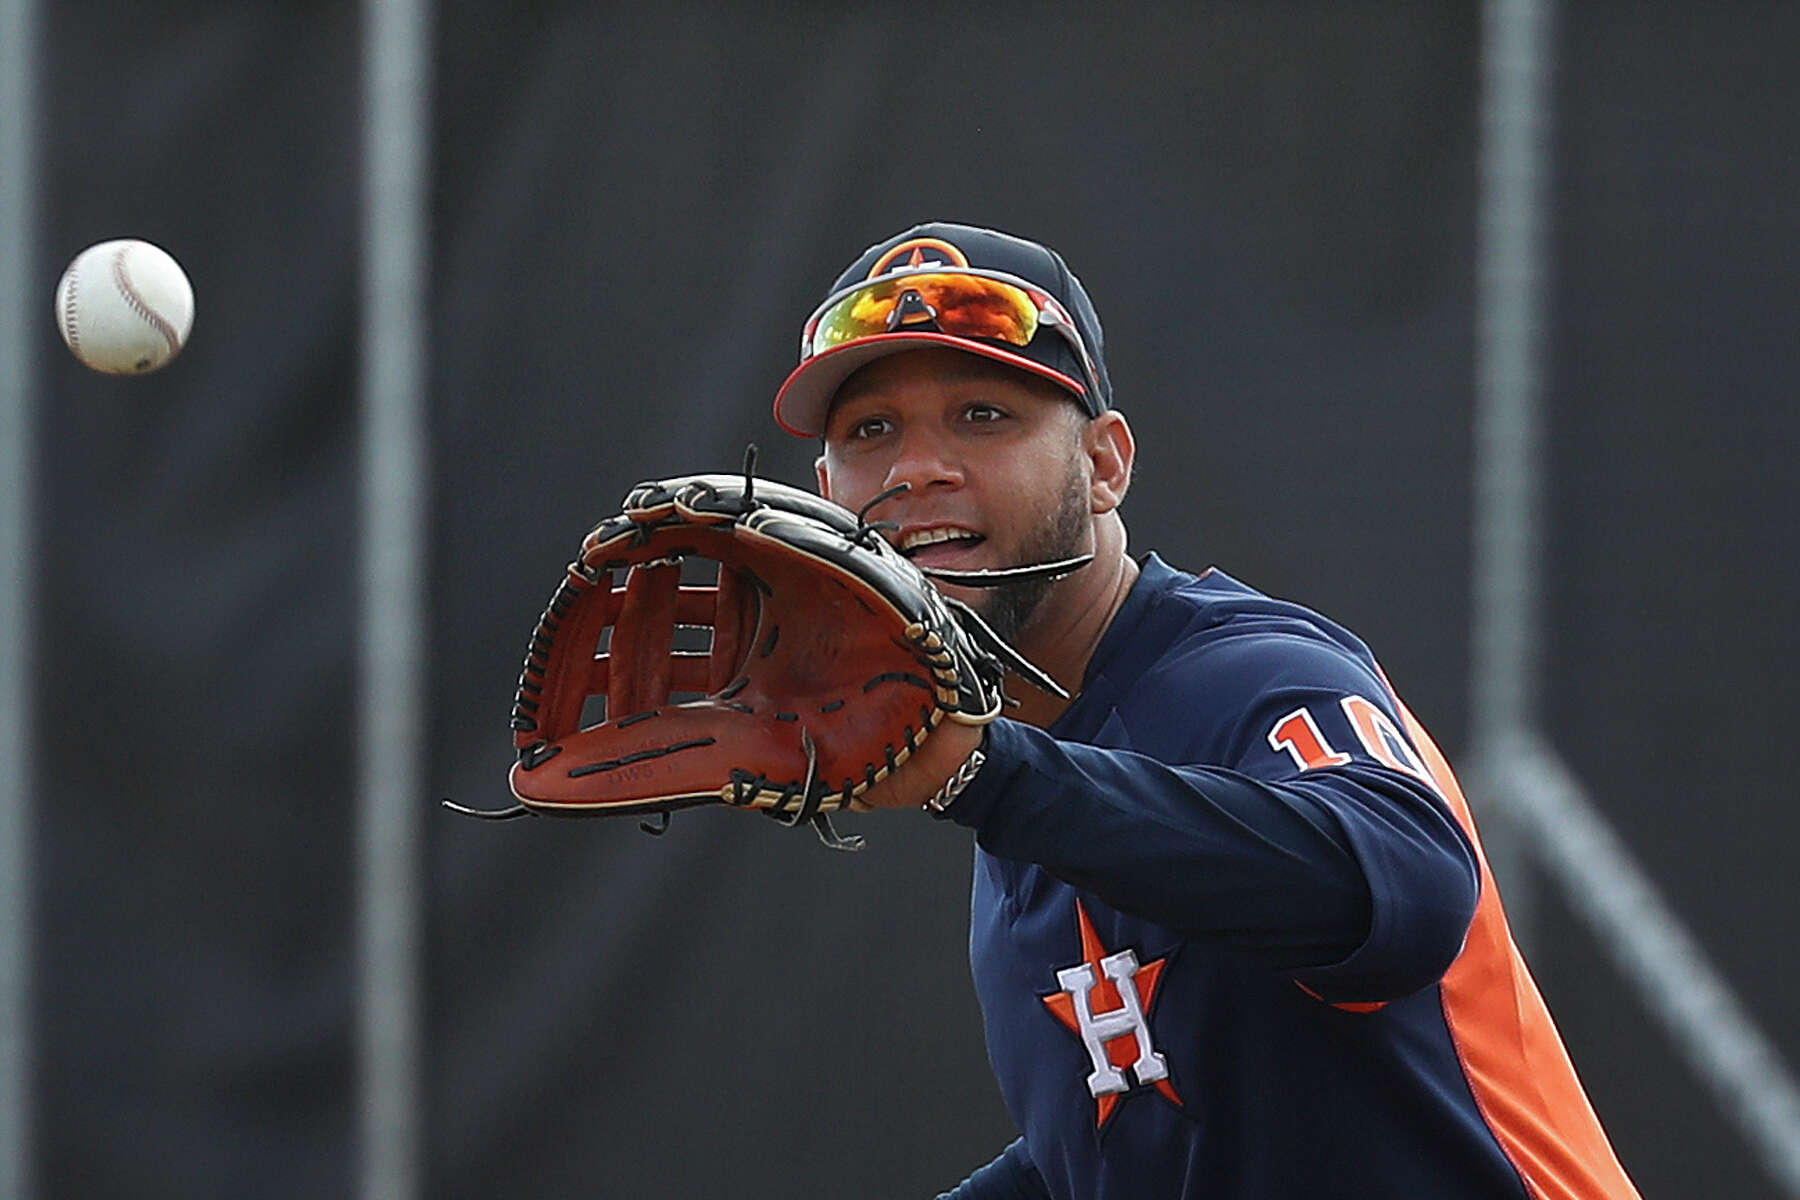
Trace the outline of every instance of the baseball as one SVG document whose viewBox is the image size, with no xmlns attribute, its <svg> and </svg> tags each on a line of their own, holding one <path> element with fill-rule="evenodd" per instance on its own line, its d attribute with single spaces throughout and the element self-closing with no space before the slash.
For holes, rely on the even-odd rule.
<svg viewBox="0 0 1800 1200">
<path fill-rule="evenodd" d="M 81 252 L 66 269 L 56 291 L 56 315 L 62 338 L 78 360 L 95 371 L 123 376 L 147 373 L 165 366 L 183 348 L 192 327 L 195 301 L 189 279 L 174 258 L 158 247 L 142 240 L 120 239 L 98 243 Z"/>
</svg>

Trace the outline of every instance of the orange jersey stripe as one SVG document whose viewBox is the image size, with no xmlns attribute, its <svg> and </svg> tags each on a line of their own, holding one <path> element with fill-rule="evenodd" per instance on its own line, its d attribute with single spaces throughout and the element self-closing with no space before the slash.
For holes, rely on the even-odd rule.
<svg viewBox="0 0 1800 1200">
<path fill-rule="evenodd" d="M 1545 1004 L 1513 940 L 1465 798 L 1444 757 L 1412 714 L 1395 698 L 1407 732 L 1477 853 L 1482 893 L 1464 948 L 1439 985 L 1446 1020 L 1473 1094 L 1487 1124 L 1535 1200 L 1638 1200 L 1638 1193 L 1621 1166 L 1585 1094 Z"/>
</svg>

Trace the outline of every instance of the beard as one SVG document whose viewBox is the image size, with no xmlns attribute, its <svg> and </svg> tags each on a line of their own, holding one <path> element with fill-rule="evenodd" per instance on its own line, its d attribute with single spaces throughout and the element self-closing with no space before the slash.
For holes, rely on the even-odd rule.
<svg viewBox="0 0 1800 1200">
<path fill-rule="evenodd" d="M 1018 565 L 1030 565 L 1070 558 L 1083 553 L 1090 522 L 1086 482 L 1072 465 L 1055 510 L 1048 514 L 1045 523 L 1020 546 Z M 1014 646 L 1038 608 L 1060 579 L 1031 579 L 1005 584 L 983 591 L 970 605 L 1002 640 Z"/>
</svg>

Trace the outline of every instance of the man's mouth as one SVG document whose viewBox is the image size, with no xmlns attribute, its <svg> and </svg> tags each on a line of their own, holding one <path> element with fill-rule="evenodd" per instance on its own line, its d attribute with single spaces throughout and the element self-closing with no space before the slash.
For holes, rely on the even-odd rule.
<svg viewBox="0 0 1800 1200">
<path fill-rule="evenodd" d="M 969 530 L 951 526 L 938 526 L 929 528 L 903 531 L 898 542 L 898 548 L 903 556 L 923 565 L 944 564 L 953 561 L 982 544 L 986 538 Z"/>
</svg>

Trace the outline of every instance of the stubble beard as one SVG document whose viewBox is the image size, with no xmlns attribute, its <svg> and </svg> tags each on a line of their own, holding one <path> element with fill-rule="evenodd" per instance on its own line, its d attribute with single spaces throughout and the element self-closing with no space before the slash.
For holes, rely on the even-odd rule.
<svg viewBox="0 0 1800 1200">
<path fill-rule="evenodd" d="M 1087 490 L 1082 474 L 1072 466 L 1057 505 L 1044 524 L 1021 544 L 1017 565 L 1031 565 L 1074 557 L 1083 553 L 1090 524 Z M 1010 645 L 1017 646 L 1019 638 L 1059 579 L 1034 579 L 1005 584 L 985 591 L 970 604 L 995 633 Z"/>
</svg>

